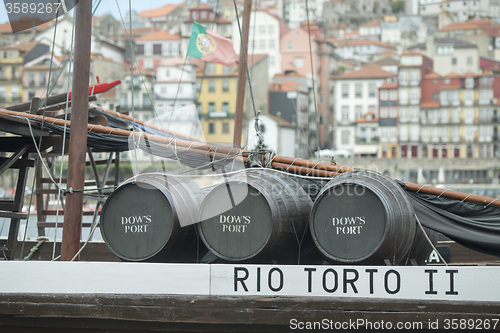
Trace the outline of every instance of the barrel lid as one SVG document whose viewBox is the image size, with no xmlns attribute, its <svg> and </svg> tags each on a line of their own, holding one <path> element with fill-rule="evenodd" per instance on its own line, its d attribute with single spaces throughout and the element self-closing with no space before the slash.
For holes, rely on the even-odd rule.
<svg viewBox="0 0 500 333">
<path fill-rule="evenodd" d="M 207 195 L 201 206 L 201 221 L 199 225 L 200 235 L 205 244 L 214 254 L 223 259 L 233 261 L 247 260 L 257 255 L 266 245 L 271 235 L 272 229 L 272 215 L 270 206 L 266 198 L 258 189 L 247 183 L 230 181 L 215 188 Z M 238 197 L 241 193 L 245 193 L 244 199 L 235 201 L 233 197 Z"/>
<path fill-rule="evenodd" d="M 175 215 L 168 199 L 168 194 L 161 190 L 152 183 L 138 182 L 128 182 L 117 189 L 108 197 L 101 212 L 100 225 L 102 236 L 110 250 L 120 258 L 131 261 L 140 261 L 150 259 L 161 252 L 170 238 L 175 220 Z"/>
<path fill-rule="evenodd" d="M 312 236 L 319 250 L 328 258 L 346 262 L 361 260 L 370 256 L 383 240 L 386 229 L 387 214 L 385 206 L 379 197 L 370 188 L 346 181 L 324 189 L 315 202 L 311 214 L 311 222 L 310 227 Z"/>
</svg>

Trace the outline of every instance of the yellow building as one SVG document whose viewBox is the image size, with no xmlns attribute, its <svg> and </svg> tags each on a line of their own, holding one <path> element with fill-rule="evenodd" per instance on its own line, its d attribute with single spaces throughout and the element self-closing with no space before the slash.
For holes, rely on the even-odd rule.
<svg viewBox="0 0 500 333">
<path fill-rule="evenodd" d="M 48 51 L 48 46 L 41 44 L 38 42 L 26 42 L 17 44 L 4 46 L 0 48 L 0 106 L 5 106 L 22 102 L 23 84 L 22 80 L 23 76 L 23 67 L 25 63 L 41 55 Z"/>
<path fill-rule="evenodd" d="M 234 138 L 234 122 L 236 106 L 238 73 L 238 66 L 229 68 L 219 64 L 211 63 L 206 63 L 196 59 L 193 60 L 197 66 L 197 106 L 202 126 L 207 142 L 222 143 L 232 143 Z M 268 62 L 267 55 L 257 54 L 252 56 L 249 62 L 249 69 L 252 79 L 252 90 L 257 110 L 259 110 L 263 113 L 268 111 L 269 86 L 268 77 Z M 243 109 L 242 142 L 245 142 L 246 132 L 245 134 L 246 122 L 249 116 L 253 120 L 253 108 L 250 102 L 249 89 L 249 85 L 246 81 L 245 101 Z"/>
<path fill-rule="evenodd" d="M 225 142 L 232 143 L 234 134 L 234 118 L 236 106 L 237 84 L 237 80 L 238 74 L 236 68 L 229 68 L 219 64 L 209 63 L 202 63 L 198 68 L 197 78 L 198 98 L 198 111 L 207 142 L 221 143 Z"/>
</svg>

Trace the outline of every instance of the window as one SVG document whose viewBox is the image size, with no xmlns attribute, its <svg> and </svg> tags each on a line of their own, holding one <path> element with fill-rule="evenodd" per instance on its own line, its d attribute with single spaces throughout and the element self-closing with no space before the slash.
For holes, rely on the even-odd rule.
<svg viewBox="0 0 500 333">
<path fill-rule="evenodd" d="M 363 110 L 361 105 L 356 105 L 355 108 L 355 119 L 357 119 L 361 118 Z"/>
<path fill-rule="evenodd" d="M 156 55 L 161 55 L 162 53 L 162 45 L 160 44 L 153 44 L 153 54 Z"/>
<path fill-rule="evenodd" d="M 393 118 L 397 118 L 398 114 L 398 112 L 397 107 L 391 107 L 390 110 L 390 117 Z"/>
<path fill-rule="evenodd" d="M 215 63 L 208 63 L 207 66 L 207 74 L 215 74 L 216 70 Z"/>
<path fill-rule="evenodd" d="M 473 150 L 472 145 L 471 147 L 470 145 L 466 147 L 466 150 L 467 158 L 472 158 L 473 156 Z"/>
<path fill-rule="evenodd" d="M 227 93 L 228 91 L 229 93 L 230 88 L 230 84 L 229 80 L 223 80 L 222 83 L 222 91 Z"/>
<path fill-rule="evenodd" d="M 401 122 L 407 122 L 409 117 L 408 116 L 408 108 L 404 107 L 406 108 L 400 108 L 399 111 L 399 117 Z"/>
<path fill-rule="evenodd" d="M 304 58 L 299 57 L 301 58 L 296 58 L 295 61 L 295 66 L 299 68 L 302 68 L 304 65 Z"/>
<path fill-rule="evenodd" d="M 474 109 L 472 108 L 466 108 L 465 111 L 465 115 L 464 122 L 467 124 L 472 124 L 474 121 Z"/>
<path fill-rule="evenodd" d="M 397 90 L 393 89 L 391 90 L 390 91 L 390 100 L 397 100 Z"/>
<path fill-rule="evenodd" d="M 399 74 L 399 80 L 401 85 L 407 85 L 408 83 L 408 75 L 407 71 L 400 71 Z"/>
<path fill-rule="evenodd" d="M 344 122 L 348 122 L 349 120 L 349 107 L 344 105 L 341 109 L 341 120 Z"/>
<path fill-rule="evenodd" d="M 259 44 L 259 48 L 262 50 L 265 50 L 266 48 L 266 40 L 260 40 Z"/>
<path fill-rule="evenodd" d="M 376 96 L 376 88 L 375 84 L 369 84 L 368 89 L 370 99 L 371 98 L 377 97 Z"/>
<path fill-rule="evenodd" d="M 474 93 L 474 91 L 470 90 L 465 90 L 464 95 L 464 99 L 465 105 L 473 105 Z"/>
<path fill-rule="evenodd" d="M 268 43 L 269 43 L 269 48 L 270 50 L 274 50 L 275 49 L 275 45 L 274 40 L 270 39 Z"/>
<path fill-rule="evenodd" d="M 222 105 L 222 111 L 228 113 L 229 113 L 230 109 L 229 111 L 229 102 L 223 102 Z"/>
<path fill-rule="evenodd" d="M 355 84 L 355 97 L 358 98 L 362 98 L 362 84 Z"/>
<path fill-rule="evenodd" d="M 419 83 L 420 77 L 420 71 L 417 69 L 413 70 L 411 70 L 410 75 L 410 81 L 412 85 L 417 85 Z"/>
<path fill-rule="evenodd" d="M 473 63 L 473 57 L 469 56 L 466 58 L 466 64 L 468 65 L 472 65 Z"/>
<path fill-rule="evenodd" d="M 350 144 L 350 140 L 351 134 L 350 136 L 350 131 L 346 130 L 342 130 L 341 133 L 341 144 L 346 145 Z"/>
<path fill-rule="evenodd" d="M 408 103 L 408 90 L 406 89 L 401 89 L 399 93 L 399 104 L 403 105 L 407 105 Z"/>
<path fill-rule="evenodd" d="M 208 112 L 210 113 L 215 112 L 215 102 L 209 102 L 208 107 Z"/>
<path fill-rule="evenodd" d="M 388 100 L 388 90 L 384 90 L 386 89 L 380 91 L 380 100 L 384 101 L 387 100 Z"/>
<path fill-rule="evenodd" d="M 349 98 L 349 85 L 347 84 L 342 84 L 341 88 L 342 94 L 342 98 Z"/>
<path fill-rule="evenodd" d="M 287 49 L 293 49 L 293 43 L 294 42 L 291 41 L 287 42 Z"/>
<path fill-rule="evenodd" d="M 215 134 L 215 123 L 213 122 L 209 122 L 208 125 L 208 133 L 211 134 Z"/>
<path fill-rule="evenodd" d="M 449 122 L 449 110 L 447 109 L 442 109 L 441 112 L 441 123 L 446 124 Z"/>
<path fill-rule="evenodd" d="M 208 82 L 208 92 L 211 93 L 215 93 L 216 89 L 215 81 L 211 80 L 209 81 Z"/>
<path fill-rule="evenodd" d="M 259 32 L 261 35 L 266 33 L 267 31 L 266 26 L 264 25 L 260 25 L 259 28 Z"/>
<path fill-rule="evenodd" d="M 418 107 L 411 107 L 410 111 L 411 113 L 411 121 L 414 122 L 418 122 L 419 120 L 419 111 L 420 111 Z"/>
<path fill-rule="evenodd" d="M 389 115 L 388 108 L 386 107 L 381 107 L 380 110 L 380 116 L 381 118 L 385 118 L 389 117 Z"/>
<path fill-rule="evenodd" d="M 453 54 L 453 46 L 451 45 L 438 45 L 436 48 L 436 54 L 439 55 L 448 55 Z"/>
<path fill-rule="evenodd" d="M 136 50 L 137 55 L 143 55 L 144 53 L 144 45 L 142 44 L 138 44 L 137 47 L 137 52 Z"/>
<path fill-rule="evenodd" d="M 467 126 L 465 129 L 465 141 L 466 141 L 470 142 L 474 140 L 475 134 L 475 128 L 471 126 Z"/>
<path fill-rule="evenodd" d="M 452 65 L 457 65 L 457 58 L 456 57 L 452 57 L 451 62 Z"/>
<path fill-rule="evenodd" d="M 35 84 L 35 73 L 33 72 L 28 72 L 28 85 L 30 86 L 34 86 Z M 31 101 L 31 98 L 30 99 Z"/>
<path fill-rule="evenodd" d="M 455 123 L 460 123 L 461 119 L 461 109 L 459 108 L 454 108 L 452 112 L 452 122 Z"/>
<path fill-rule="evenodd" d="M 46 73 L 44 72 L 40 72 L 39 75 L 39 80 L 41 86 L 42 84 L 42 86 L 46 84 Z"/>
<path fill-rule="evenodd" d="M 222 134 L 229 134 L 229 123 L 227 122 L 223 122 L 222 125 Z"/>
<path fill-rule="evenodd" d="M 127 104 L 128 98 L 127 93 L 121 93 L 120 98 L 120 103 L 122 107 L 126 106 Z"/>
<path fill-rule="evenodd" d="M 410 95 L 410 100 L 411 104 L 415 105 L 416 104 L 420 104 L 420 89 L 418 88 L 412 88 L 410 92 L 411 96 Z"/>
</svg>

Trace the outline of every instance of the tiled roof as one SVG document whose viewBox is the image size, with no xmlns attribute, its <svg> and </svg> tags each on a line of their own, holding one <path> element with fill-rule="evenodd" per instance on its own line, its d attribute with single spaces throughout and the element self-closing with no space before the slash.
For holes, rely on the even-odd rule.
<svg viewBox="0 0 500 333">
<path fill-rule="evenodd" d="M 438 74 L 434 72 L 431 72 L 427 74 L 427 76 L 426 74 L 424 78 L 427 79 L 437 79 L 442 77 Z"/>
<path fill-rule="evenodd" d="M 139 14 L 139 17 L 150 18 L 160 17 L 169 15 L 169 14 L 179 6 L 183 6 L 183 2 L 182 4 L 168 4 L 162 7 L 154 9 L 141 11 Z"/>
<path fill-rule="evenodd" d="M 181 38 L 177 35 L 173 35 L 168 32 L 169 31 L 160 30 L 147 35 L 142 36 L 136 39 L 136 41 L 147 41 L 166 40 L 180 40 Z"/>
<path fill-rule="evenodd" d="M 383 84 L 378 88 L 381 89 L 394 89 L 398 88 L 398 85 L 395 83 L 389 82 L 387 82 Z"/>
<path fill-rule="evenodd" d="M 384 78 L 393 77 L 394 75 L 390 72 L 383 70 L 379 65 L 373 64 L 369 64 L 362 67 L 358 70 L 343 74 L 333 77 L 336 79 L 369 79 Z"/>
</svg>

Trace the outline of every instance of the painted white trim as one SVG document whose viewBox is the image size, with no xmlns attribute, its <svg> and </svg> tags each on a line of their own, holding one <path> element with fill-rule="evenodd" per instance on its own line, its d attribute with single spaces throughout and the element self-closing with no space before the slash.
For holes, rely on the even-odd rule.
<svg viewBox="0 0 500 333">
<path fill-rule="evenodd" d="M 100 262 L 38 262 L 6 261 L 0 263 L 0 294 L 22 293 L 85 294 L 93 293 L 102 294 L 170 294 L 232 296 L 310 296 L 391 299 L 470 301 L 487 301 L 498 302 L 500 298 L 500 267 L 488 266 L 420 266 L 416 267 L 356 266 L 309 266 L 214 264 L 110 263 Z"/>
</svg>

